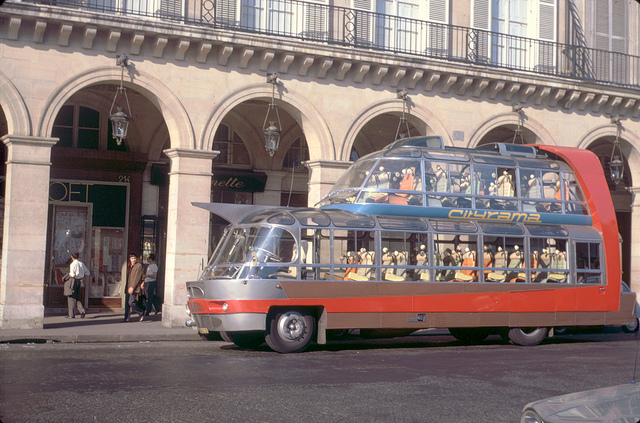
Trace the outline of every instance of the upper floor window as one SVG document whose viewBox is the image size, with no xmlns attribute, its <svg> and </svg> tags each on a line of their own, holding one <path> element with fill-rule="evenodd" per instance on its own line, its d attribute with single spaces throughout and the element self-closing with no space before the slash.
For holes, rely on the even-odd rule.
<svg viewBox="0 0 640 423">
<path fill-rule="evenodd" d="M 621 59 L 621 54 L 627 53 L 627 23 L 629 14 L 627 12 L 627 2 L 616 0 L 594 0 L 593 12 L 594 32 L 594 45 L 596 49 L 594 60 L 595 75 L 596 79 L 601 80 L 619 82 L 625 82 L 628 80 L 627 75 L 626 61 Z"/>
<path fill-rule="evenodd" d="M 52 136 L 59 138 L 59 142 L 55 145 L 58 147 L 66 147 L 88 149 L 92 150 L 123 151 L 127 151 L 126 139 L 119 147 L 112 136 L 112 129 L 108 117 L 96 110 L 82 105 L 73 104 L 63 106 L 56 117 L 52 131 Z"/>
<path fill-rule="evenodd" d="M 361 45 L 371 44 L 381 48 L 420 54 L 426 53 L 431 55 L 439 53 L 443 54 L 447 48 L 447 32 L 445 27 L 438 24 L 448 24 L 448 1 L 444 0 L 353 0 L 353 7 L 356 11 L 352 37 L 356 44 Z"/>
<path fill-rule="evenodd" d="M 553 42 L 556 40 L 557 0 L 474 0 L 472 7 L 472 27 L 487 31 L 478 33 L 474 44 L 478 50 L 477 55 L 479 59 L 499 65 L 525 69 L 535 68 L 550 71 L 557 66 L 551 43 L 535 43 L 536 48 L 532 48 L 528 39 Z"/>
<path fill-rule="evenodd" d="M 219 164 L 227 164 L 250 165 L 251 163 L 248 151 L 244 143 L 240 137 L 232 128 L 225 124 L 221 124 L 217 130 L 214 138 L 213 149 L 221 152 L 214 158 L 213 162 Z"/>
</svg>

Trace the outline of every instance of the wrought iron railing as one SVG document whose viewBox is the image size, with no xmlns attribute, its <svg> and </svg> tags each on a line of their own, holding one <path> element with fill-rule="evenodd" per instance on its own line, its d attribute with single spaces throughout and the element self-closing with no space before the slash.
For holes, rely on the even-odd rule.
<svg viewBox="0 0 640 423">
<path fill-rule="evenodd" d="M 22 0 L 36 3 L 78 8 L 110 14 L 134 16 L 242 32 L 294 38 L 311 42 L 345 46 L 419 57 L 426 57 L 466 63 L 479 66 L 522 71 L 613 85 L 638 88 L 640 84 L 640 57 L 621 53 L 516 36 L 465 27 L 406 18 L 335 6 L 295 0 L 272 0 L 264 2 L 237 0 Z"/>
</svg>

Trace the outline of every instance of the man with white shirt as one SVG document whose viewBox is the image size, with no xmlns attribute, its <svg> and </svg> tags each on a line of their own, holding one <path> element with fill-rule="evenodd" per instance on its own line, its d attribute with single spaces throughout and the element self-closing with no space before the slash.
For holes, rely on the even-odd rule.
<svg viewBox="0 0 640 423">
<path fill-rule="evenodd" d="M 68 314 L 67 318 L 75 318 L 75 311 L 77 307 L 82 319 L 84 318 L 86 313 L 81 301 L 79 299 L 79 293 L 82 280 L 91 273 L 84 263 L 79 260 L 79 253 L 72 253 L 72 263 L 71 263 L 67 281 L 65 281 L 64 288 L 64 295 L 67 296 L 68 304 Z"/>
</svg>

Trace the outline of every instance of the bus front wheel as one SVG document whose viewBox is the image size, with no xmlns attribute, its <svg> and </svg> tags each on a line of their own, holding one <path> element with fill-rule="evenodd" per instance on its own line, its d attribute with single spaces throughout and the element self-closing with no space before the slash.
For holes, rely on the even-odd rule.
<svg viewBox="0 0 640 423">
<path fill-rule="evenodd" d="M 313 316 L 304 310 L 286 310 L 284 311 L 277 311 L 271 315 L 267 325 L 266 342 L 274 351 L 282 353 L 290 353 L 303 351 L 310 343 L 314 334 L 315 324 L 315 320 Z"/>
<path fill-rule="evenodd" d="M 548 333 L 548 328 L 542 327 L 536 328 L 513 328 L 509 329 L 508 333 L 508 337 L 514 344 L 524 346 L 533 346 L 537 345 L 545 339 Z"/>
</svg>

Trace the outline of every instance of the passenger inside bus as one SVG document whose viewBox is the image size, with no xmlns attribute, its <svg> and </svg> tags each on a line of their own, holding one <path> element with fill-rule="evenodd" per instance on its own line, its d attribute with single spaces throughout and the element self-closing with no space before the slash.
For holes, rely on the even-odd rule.
<svg viewBox="0 0 640 423">
<path fill-rule="evenodd" d="M 483 250 L 483 264 L 485 268 L 488 268 L 493 267 L 494 257 L 489 245 L 484 245 Z M 484 275 L 485 275 L 485 279 L 488 279 L 490 271 L 491 270 L 485 270 Z"/>
<path fill-rule="evenodd" d="M 514 245 L 514 251 L 509 255 L 509 259 L 508 268 L 522 268 L 524 264 L 523 259 L 523 255 L 518 245 Z M 506 278 L 511 282 L 524 281 L 524 272 L 514 271 L 510 271 Z"/>
<path fill-rule="evenodd" d="M 427 268 L 428 264 L 428 255 L 426 251 L 426 246 L 423 244 L 421 244 L 419 250 L 416 255 L 416 264 L 418 268 L 415 273 L 415 280 L 429 281 L 429 273 Z"/>
<path fill-rule="evenodd" d="M 495 253 L 494 260 L 494 264 L 495 270 L 489 273 L 488 277 L 490 281 L 499 282 L 504 282 L 506 278 L 506 271 L 499 268 L 506 268 L 507 260 L 506 253 L 500 245 Z"/>
<path fill-rule="evenodd" d="M 543 269 L 549 268 L 551 264 L 551 257 L 547 248 L 543 248 L 542 252 L 539 256 L 538 261 L 538 268 Z M 547 278 L 548 273 L 544 271 L 537 271 L 536 274 L 535 281 L 538 282 L 545 283 Z"/>
<path fill-rule="evenodd" d="M 475 251 L 471 251 L 467 246 L 464 253 L 462 257 L 462 267 L 468 268 L 477 266 L 476 257 Z M 456 280 L 466 282 L 477 281 L 477 274 L 475 270 L 469 269 L 463 269 L 456 273 Z"/>
</svg>

